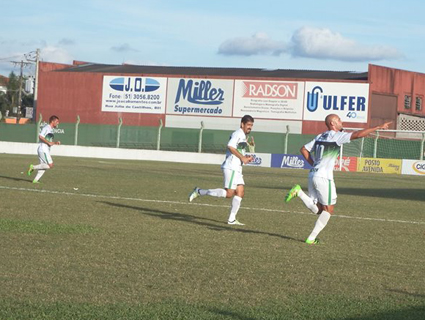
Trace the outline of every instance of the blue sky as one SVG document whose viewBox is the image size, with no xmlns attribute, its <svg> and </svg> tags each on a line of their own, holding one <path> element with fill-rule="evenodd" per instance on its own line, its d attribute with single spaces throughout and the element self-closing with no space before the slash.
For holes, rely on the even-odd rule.
<svg viewBox="0 0 425 320">
<path fill-rule="evenodd" d="M 425 73 L 425 0 L 388 1 L 380 0 L 365 1 L 323 0 L 276 1 L 224 0 L 157 0 L 153 1 L 137 0 L 75 0 L 71 1 L 43 0 L 0 0 L 1 7 L 2 29 L 0 36 L 0 74 L 6 76 L 12 71 L 19 74 L 19 69 L 9 61 L 19 61 L 39 47 L 42 60 L 71 64 L 73 60 L 110 64 L 128 63 L 141 65 L 289 69 L 334 70 L 366 72 L 369 63 L 407 70 Z M 27 68 L 24 73 L 31 74 L 33 70 Z"/>
</svg>

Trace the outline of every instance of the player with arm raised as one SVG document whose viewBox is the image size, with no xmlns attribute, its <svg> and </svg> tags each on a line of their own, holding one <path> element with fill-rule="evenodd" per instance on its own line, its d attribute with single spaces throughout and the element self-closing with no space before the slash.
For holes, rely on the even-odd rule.
<svg viewBox="0 0 425 320">
<path fill-rule="evenodd" d="M 253 160 L 252 156 L 245 156 L 245 149 L 247 146 L 247 136 L 251 131 L 253 126 L 254 120 L 251 116 L 245 115 L 241 120 L 240 128 L 232 133 L 229 141 L 227 145 L 226 156 L 224 161 L 221 167 L 224 175 L 224 189 L 201 189 L 196 187 L 189 195 L 189 202 L 192 202 L 197 197 L 207 195 L 217 197 L 233 198 L 232 201 L 230 213 L 228 220 L 228 224 L 233 225 L 244 225 L 237 220 L 236 217 L 238 211 L 243 197 L 244 197 L 244 182 L 242 172 L 242 166 L 252 161 Z"/>
<path fill-rule="evenodd" d="M 37 174 L 32 183 L 39 183 L 40 178 L 42 177 L 45 171 L 53 167 L 53 162 L 52 158 L 50 154 L 50 150 L 51 146 L 56 145 L 60 145 L 60 141 L 53 141 L 54 137 L 53 129 L 59 125 L 59 118 L 53 114 L 49 119 L 49 124 L 46 124 L 42 129 L 39 135 L 40 144 L 37 151 L 39 156 L 40 164 L 35 166 L 31 164 L 27 172 L 29 177 L 33 171 L 37 169 Z"/>
<path fill-rule="evenodd" d="M 333 213 L 337 198 L 336 189 L 334 181 L 333 173 L 335 161 L 339 155 L 341 145 L 349 142 L 352 140 L 364 137 L 377 130 L 387 129 L 391 121 L 378 126 L 349 133 L 343 132 L 343 123 L 337 114 L 331 114 L 326 117 L 325 121 L 328 131 L 318 135 L 313 140 L 302 147 L 300 151 L 309 164 L 313 167 L 310 171 L 309 176 L 308 187 L 309 195 L 305 194 L 299 185 L 295 185 L 286 196 L 285 201 L 288 202 L 295 197 L 299 197 L 304 203 L 309 210 L 316 214 L 320 215 L 316 222 L 313 230 L 305 242 L 309 244 L 315 244 L 320 241 L 316 238 L 326 225 Z"/>
</svg>

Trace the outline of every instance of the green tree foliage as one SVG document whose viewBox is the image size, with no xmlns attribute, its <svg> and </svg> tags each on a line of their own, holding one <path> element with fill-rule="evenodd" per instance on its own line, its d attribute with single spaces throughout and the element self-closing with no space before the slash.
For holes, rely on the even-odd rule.
<svg viewBox="0 0 425 320">
<path fill-rule="evenodd" d="M 9 75 L 9 80 L 7 84 L 7 93 L 0 92 L 0 110 L 3 116 L 5 115 L 7 110 L 9 110 L 9 116 L 12 116 L 13 108 L 18 106 L 19 102 L 18 103 L 19 93 L 19 76 L 15 75 L 13 71 Z M 23 113 L 26 107 L 32 107 L 34 98 L 32 94 L 26 94 L 25 91 L 22 91 L 22 98 L 21 109 Z M 23 85 L 24 85 L 26 78 L 25 76 L 23 79 Z M 24 112 L 22 116 L 25 116 Z"/>
</svg>

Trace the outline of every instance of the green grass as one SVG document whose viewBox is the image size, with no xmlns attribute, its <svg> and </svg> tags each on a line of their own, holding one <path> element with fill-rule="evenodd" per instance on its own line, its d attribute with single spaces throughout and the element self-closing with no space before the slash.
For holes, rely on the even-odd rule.
<svg viewBox="0 0 425 320">
<path fill-rule="evenodd" d="M 295 182 L 306 188 L 308 171 L 248 167 L 244 169 L 246 192 L 237 218 L 247 226 L 239 227 L 226 225 L 230 200 L 207 197 L 198 198 L 191 204 L 187 203 L 187 196 L 194 186 L 213 188 L 222 187 L 222 175 L 219 166 L 157 162 L 83 159 L 54 157 L 55 168 L 46 172 L 40 185 L 34 185 L 26 174 L 27 165 L 37 156 L 0 155 L 0 244 L 0 319 L 232 319 L 241 320 L 266 319 L 422 319 L 425 313 L 425 182 L 423 177 L 356 173 L 335 173 L 339 198 L 334 215 L 320 236 L 322 243 L 311 247 L 303 243 L 313 227 L 316 217 L 308 213 L 298 198 L 284 204 L 284 195 Z"/>
</svg>

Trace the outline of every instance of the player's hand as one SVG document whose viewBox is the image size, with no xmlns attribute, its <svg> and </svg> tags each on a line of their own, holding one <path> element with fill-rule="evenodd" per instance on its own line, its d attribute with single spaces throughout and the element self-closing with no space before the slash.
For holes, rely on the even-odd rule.
<svg viewBox="0 0 425 320">
<path fill-rule="evenodd" d="M 252 161 L 253 161 L 253 156 L 244 156 L 242 161 L 243 161 L 244 164 L 246 164 Z"/>
<path fill-rule="evenodd" d="M 392 122 L 387 122 L 378 127 L 380 129 L 381 129 L 385 130 L 389 128 L 389 125 L 393 122 L 391 121 Z"/>
<path fill-rule="evenodd" d="M 55 143 L 56 145 L 60 145 L 62 143 L 60 141 L 56 141 Z"/>
</svg>

